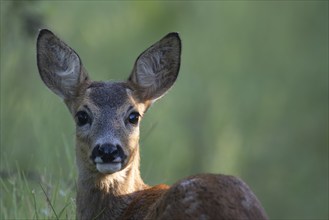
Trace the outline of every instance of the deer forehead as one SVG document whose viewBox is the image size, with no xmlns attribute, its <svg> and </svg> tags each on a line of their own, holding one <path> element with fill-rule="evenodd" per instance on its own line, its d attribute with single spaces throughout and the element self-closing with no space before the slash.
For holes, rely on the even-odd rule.
<svg viewBox="0 0 329 220">
<path fill-rule="evenodd" d="M 126 84 L 118 82 L 92 82 L 88 87 L 86 91 L 86 94 L 90 103 L 98 108 L 106 108 L 117 109 L 123 106 L 128 105 L 133 105 L 130 101 L 132 99 L 131 95 L 129 91 L 130 89 Z"/>
</svg>

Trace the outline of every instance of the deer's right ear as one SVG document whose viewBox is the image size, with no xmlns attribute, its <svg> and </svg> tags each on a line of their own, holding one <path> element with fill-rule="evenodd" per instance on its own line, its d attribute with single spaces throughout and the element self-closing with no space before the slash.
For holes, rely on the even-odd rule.
<svg viewBox="0 0 329 220">
<path fill-rule="evenodd" d="M 65 100 L 68 100 L 75 97 L 79 85 L 88 79 L 88 75 L 83 71 L 82 66 L 81 60 L 76 52 L 57 37 L 49 30 L 44 29 L 39 32 L 39 35 L 37 41 L 37 63 L 39 72 L 41 77 L 43 81 L 47 86 L 51 90 Z"/>
</svg>

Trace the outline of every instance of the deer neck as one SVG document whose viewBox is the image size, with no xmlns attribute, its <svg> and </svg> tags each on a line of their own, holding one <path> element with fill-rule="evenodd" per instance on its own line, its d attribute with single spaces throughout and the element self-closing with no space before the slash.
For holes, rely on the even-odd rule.
<svg viewBox="0 0 329 220">
<path fill-rule="evenodd" d="M 81 147 L 77 144 L 76 149 L 78 170 L 77 195 L 77 215 L 78 219 L 92 219 L 97 216 L 100 219 L 110 216 L 110 219 L 118 219 L 134 198 L 137 192 L 149 187 L 143 182 L 143 181 L 140 175 L 139 167 L 140 163 L 139 146 L 137 146 L 136 151 L 131 161 L 126 168 L 118 172 L 111 174 L 102 174 L 96 171 L 94 168 L 88 167 L 88 163 L 83 160 L 82 153 L 80 151 Z"/>
</svg>

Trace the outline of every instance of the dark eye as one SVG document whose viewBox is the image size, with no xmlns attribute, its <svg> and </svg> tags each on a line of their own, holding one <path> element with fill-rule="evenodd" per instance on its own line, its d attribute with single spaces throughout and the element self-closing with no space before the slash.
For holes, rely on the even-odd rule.
<svg viewBox="0 0 329 220">
<path fill-rule="evenodd" d="M 82 126 L 88 123 L 90 123 L 90 118 L 88 114 L 84 111 L 80 111 L 76 113 L 76 117 L 77 123 L 78 126 Z"/>
<path fill-rule="evenodd" d="M 139 122 L 140 114 L 137 112 L 134 112 L 130 113 L 130 114 L 128 118 L 128 122 L 135 125 Z"/>
</svg>

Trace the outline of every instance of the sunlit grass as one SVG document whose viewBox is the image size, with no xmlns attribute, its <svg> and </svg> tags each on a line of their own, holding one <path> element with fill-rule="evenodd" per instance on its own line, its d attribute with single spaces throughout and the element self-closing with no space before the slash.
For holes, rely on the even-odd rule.
<svg viewBox="0 0 329 220">
<path fill-rule="evenodd" d="M 1 172 L 0 179 L 1 197 L 0 208 L 1 206 L 0 219 L 75 219 L 75 181 L 68 183 L 63 181 L 64 177 L 58 177 L 56 178 L 45 170 L 41 173 L 33 172 L 27 173 L 23 171 L 17 166 L 14 170 L 9 167 L 7 167 L 8 172 Z"/>
</svg>

